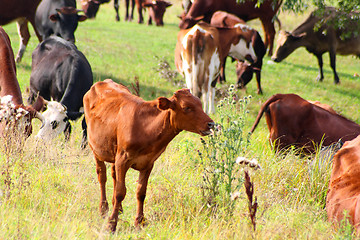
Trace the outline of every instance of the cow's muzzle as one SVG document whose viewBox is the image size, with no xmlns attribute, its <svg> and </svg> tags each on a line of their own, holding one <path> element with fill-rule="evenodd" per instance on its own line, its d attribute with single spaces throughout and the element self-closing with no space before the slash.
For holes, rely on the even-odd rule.
<svg viewBox="0 0 360 240">
<path fill-rule="evenodd" d="M 279 62 L 281 61 L 276 57 L 271 57 L 271 60 L 278 63 Z"/>
</svg>

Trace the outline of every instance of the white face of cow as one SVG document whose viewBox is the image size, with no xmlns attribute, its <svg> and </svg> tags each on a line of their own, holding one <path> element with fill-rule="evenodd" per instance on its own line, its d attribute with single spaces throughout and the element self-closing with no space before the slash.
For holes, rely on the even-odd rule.
<svg viewBox="0 0 360 240">
<path fill-rule="evenodd" d="M 43 115 L 45 119 L 45 123 L 43 127 L 42 127 L 36 137 L 45 140 L 50 140 L 54 138 L 64 131 L 68 123 L 68 118 L 66 112 L 66 108 L 61 104 L 57 102 L 53 101 L 49 102 L 48 102 L 47 106 L 47 110 L 43 113 Z"/>
<path fill-rule="evenodd" d="M 241 37 L 239 41 L 235 42 L 232 43 L 228 54 L 234 58 L 241 60 L 247 60 L 251 62 L 255 62 L 258 60 L 257 59 L 253 46 L 251 42 L 247 42 L 244 38 Z M 243 24 L 237 24 L 233 27 L 241 29 L 241 31 L 245 33 L 252 30 L 251 28 Z"/>
</svg>

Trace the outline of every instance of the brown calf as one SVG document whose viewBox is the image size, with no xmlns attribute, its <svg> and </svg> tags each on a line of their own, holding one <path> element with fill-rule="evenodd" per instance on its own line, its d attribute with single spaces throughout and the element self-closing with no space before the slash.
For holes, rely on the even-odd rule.
<svg viewBox="0 0 360 240">
<path fill-rule="evenodd" d="M 316 147 L 322 143 L 326 146 L 336 143 L 340 138 L 343 141 L 351 140 L 360 134 L 360 126 L 357 124 L 335 113 L 329 111 L 323 108 L 313 104 L 294 94 L 276 94 L 271 97 L 263 104 L 253 125 L 251 131 L 253 133 L 261 118 L 264 113 L 266 118 L 267 125 L 270 133 L 270 140 L 274 145 L 275 149 L 279 150 L 284 149 L 292 145 L 301 148 L 307 152 L 314 152 Z"/>
<path fill-rule="evenodd" d="M 84 106 L 86 122 L 88 127 L 88 140 L 96 161 L 96 169 L 101 190 L 100 213 L 104 216 L 108 210 L 105 188 L 106 178 L 106 169 L 105 162 L 112 163 L 112 176 L 114 180 L 113 210 L 109 218 L 109 227 L 111 231 L 115 231 L 118 219 L 118 214 L 123 211 L 121 204 L 126 195 L 125 176 L 128 169 L 132 168 L 140 172 L 136 196 L 137 200 L 137 212 L 135 222 L 136 227 L 144 222 L 143 206 L 146 194 L 148 180 L 155 161 L 165 150 L 170 141 L 183 130 L 193 132 L 203 136 L 210 134 L 210 129 L 214 127 L 214 122 L 202 110 L 200 100 L 192 95 L 188 89 L 177 90 L 171 98 L 160 97 L 152 101 L 146 101 L 130 93 L 125 87 L 108 79 L 94 84 L 84 97 Z"/>
</svg>

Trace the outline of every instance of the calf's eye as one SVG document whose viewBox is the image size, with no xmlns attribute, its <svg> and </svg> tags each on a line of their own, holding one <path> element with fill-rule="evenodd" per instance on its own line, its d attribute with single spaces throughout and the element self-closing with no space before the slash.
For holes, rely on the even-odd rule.
<svg viewBox="0 0 360 240">
<path fill-rule="evenodd" d="M 51 126 L 53 130 L 54 129 L 58 126 L 58 122 L 54 120 L 54 121 L 51 122 Z"/>
</svg>

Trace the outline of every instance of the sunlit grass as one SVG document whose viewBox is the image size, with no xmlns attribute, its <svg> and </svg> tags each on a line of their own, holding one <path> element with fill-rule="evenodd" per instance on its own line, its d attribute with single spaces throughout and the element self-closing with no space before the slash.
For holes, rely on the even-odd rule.
<svg viewBox="0 0 360 240">
<path fill-rule="evenodd" d="M 3 192 L 0 198 L 0 239 L 327 239 L 347 237 L 352 235 L 346 226 L 340 231 L 335 230 L 327 220 L 323 197 L 327 189 L 330 169 L 315 169 L 310 167 L 310 159 L 299 157 L 295 152 L 280 156 L 271 149 L 268 139 L 268 130 L 263 118 L 251 138 L 246 154 L 247 158 L 256 158 L 263 170 L 250 173 L 259 205 L 257 216 L 257 229 L 254 233 L 248 216 L 247 200 L 244 194 L 235 202 L 232 218 L 210 216 L 202 199 L 201 185 L 203 174 L 198 153 L 202 148 L 199 135 L 183 132 L 176 137 L 156 163 L 150 177 L 145 205 L 145 216 L 150 224 L 145 228 L 139 231 L 133 225 L 136 208 L 135 190 L 138 172 L 130 170 L 126 178 L 127 194 L 123 204 L 124 208 L 115 235 L 105 231 L 106 219 L 101 218 L 98 210 L 100 195 L 93 157 L 90 149 L 80 150 L 81 134 L 80 121 L 73 123 L 73 133 L 69 142 L 64 143 L 64 137 L 60 136 L 52 142 L 37 143 L 33 134 L 26 142 L 24 151 L 14 156 L 19 167 L 10 169 L 16 182 L 20 184 L 13 187 L 11 196 L 5 200 Z M 178 16 L 181 12 L 180 1 L 176 0 L 165 14 L 165 27 L 157 27 L 124 22 L 124 2 L 120 3 L 121 22 L 114 22 L 115 15 L 112 4 L 104 4 L 95 20 L 88 20 L 80 24 L 76 32 L 77 46 L 87 57 L 92 67 L 95 81 L 111 78 L 128 86 L 138 78 L 140 85 L 140 95 L 148 100 L 161 96 L 170 97 L 178 86 L 161 77 L 157 69 L 160 59 L 167 60 L 174 71 L 174 53 L 178 28 Z M 333 82 L 333 76 L 328 59 L 328 54 L 324 54 L 324 83 L 315 82 L 318 71 L 316 58 L 300 48 L 281 63 L 267 62 L 271 59 L 266 55 L 262 72 L 263 96 L 256 95 L 256 84 L 254 79 L 248 85 L 246 90 L 235 90 L 239 98 L 253 95 L 248 107 L 249 113 L 245 122 L 244 131 L 249 131 L 261 104 L 272 95 L 278 93 L 295 93 L 307 99 L 320 101 L 329 105 L 348 118 L 360 123 L 360 79 L 355 73 L 360 73 L 359 60 L 353 57 L 337 57 L 337 69 L 342 83 L 336 87 Z M 33 33 L 22 62 L 17 65 L 17 76 L 26 101 L 31 71 L 31 52 L 39 44 Z M 281 13 L 279 17 L 285 30 L 291 30 L 307 16 Z M 15 23 L 4 27 L 10 36 L 15 54 L 18 48 L 18 38 Z M 228 61 L 227 68 L 227 83 L 220 87 L 225 89 L 236 82 L 234 64 Z M 111 199 L 113 184 L 108 168 L 107 196 Z M 258 20 L 250 23 L 263 33 Z M 39 130 L 39 122 L 35 121 L 34 134 Z M 219 122 L 219 114 L 213 114 L 212 119 Z M 19 180 L 19 171 L 23 172 L 23 184 Z M 4 190 L 4 182 L 0 182 L 0 189 Z M 1 161 L 3 167 L 3 151 Z"/>
</svg>

